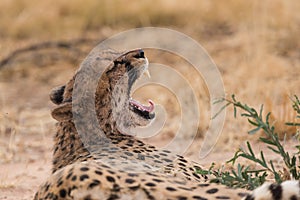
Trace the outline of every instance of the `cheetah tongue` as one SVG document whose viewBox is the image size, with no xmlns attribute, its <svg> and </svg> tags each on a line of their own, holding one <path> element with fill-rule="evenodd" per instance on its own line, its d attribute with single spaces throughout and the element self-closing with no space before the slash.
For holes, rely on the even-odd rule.
<svg viewBox="0 0 300 200">
<path fill-rule="evenodd" d="M 130 104 L 138 109 L 142 111 L 146 111 L 150 113 L 154 110 L 154 103 L 153 101 L 149 99 L 148 101 L 150 105 L 148 106 L 143 105 L 139 102 L 131 98 L 129 101 Z"/>
</svg>

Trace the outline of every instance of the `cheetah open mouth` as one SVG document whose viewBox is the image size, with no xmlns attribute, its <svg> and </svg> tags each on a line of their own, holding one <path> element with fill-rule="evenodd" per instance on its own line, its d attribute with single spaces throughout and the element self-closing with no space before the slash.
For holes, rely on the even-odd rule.
<svg viewBox="0 0 300 200">
<path fill-rule="evenodd" d="M 153 113 L 154 107 L 154 102 L 152 100 L 148 100 L 149 104 L 149 106 L 144 105 L 139 102 L 138 101 L 131 98 L 130 98 L 129 102 L 130 108 L 132 111 L 141 116 L 145 118 L 146 119 L 153 119 L 155 117 L 155 113 Z"/>
<path fill-rule="evenodd" d="M 129 102 L 129 104 L 130 110 L 142 117 L 148 120 L 150 120 L 154 118 L 155 117 L 155 113 L 153 112 L 155 107 L 153 101 L 149 99 L 148 102 L 149 102 L 149 106 L 144 105 L 142 104 L 138 101 L 130 97 Z M 147 68 L 146 69 L 143 73 L 144 74 L 148 76 L 150 79 L 150 74 Z"/>
</svg>

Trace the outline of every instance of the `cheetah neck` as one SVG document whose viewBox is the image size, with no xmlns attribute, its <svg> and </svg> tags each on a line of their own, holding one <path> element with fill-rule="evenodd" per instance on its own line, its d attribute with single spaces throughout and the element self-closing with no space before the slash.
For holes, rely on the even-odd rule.
<svg viewBox="0 0 300 200">
<path fill-rule="evenodd" d="M 53 172 L 54 172 L 63 167 L 72 163 L 85 161 L 91 159 L 93 159 L 93 155 L 89 151 L 86 143 L 83 139 L 84 136 L 79 134 L 74 123 L 74 119 L 71 119 L 66 121 L 62 121 L 57 124 L 57 132 L 54 140 L 53 165 Z M 112 79 L 109 84 L 98 83 L 102 86 L 97 88 L 95 99 L 95 108 L 98 121 L 99 125 L 98 128 L 100 128 L 110 142 L 118 141 L 125 141 L 132 138 L 132 136 L 123 135 L 117 128 L 116 121 L 113 116 L 113 102 L 118 98 L 113 98 L 111 90 L 114 90 L 116 84 Z M 84 131 L 84 134 L 89 137 L 89 141 L 98 141 L 99 139 L 97 135 L 90 134 L 90 131 Z M 88 127 L 90 122 L 89 122 L 82 119 L 81 122 L 86 123 Z M 127 91 L 127 88 L 119 88 L 120 91 Z M 125 93 L 121 95 L 127 97 Z M 103 77 L 104 80 L 107 77 Z M 125 106 L 124 104 L 121 106 Z"/>
<path fill-rule="evenodd" d="M 121 80 L 110 79 L 105 76 L 100 80 L 104 80 L 108 82 L 108 85 L 100 81 L 99 84 L 102 87 L 97 87 L 95 99 L 95 108 L 97 117 L 101 131 L 107 136 L 113 134 L 120 133 L 119 126 L 121 120 L 120 116 L 129 118 L 128 107 L 129 92 L 128 85 L 123 83 L 123 85 Z M 126 79 L 122 81 L 128 81 Z"/>
<path fill-rule="evenodd" d="M 57 123 L 57 132 L 54 138 L 53 161 L 52 160 L 53 166 L 53 170 L 52 168 L 53 173 L 59 169 L 76 162 L 80 162 L 94 159 L 94 154 L 90 153 L 90 152 L 83 142 L 81 137 L 76 129 L 75 124 L 71 121 L 65 121 Z M 107 138 L 111 144 L 116 144 L 121 142 L 132 141 L 138 141 L 134 137 L 129 135 L 125 135 L 116 130 L 114 132 L 110 132 L 110 134 L 107 134 Z"/>
</svg>

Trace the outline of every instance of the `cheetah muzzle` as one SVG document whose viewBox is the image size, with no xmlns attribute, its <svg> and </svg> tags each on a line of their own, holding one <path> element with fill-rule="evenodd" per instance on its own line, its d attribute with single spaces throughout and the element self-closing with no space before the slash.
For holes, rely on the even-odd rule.
<svg viewBox="0 0 300 200">
<path fill-rule="evenodd" d="M 129 109 L 138 115 L 146 119 L 152 119 L 155 117 L 154 108 L 154 103 L 153 101 L 149 99 L 148 101 L 150 105 L 148 106 L 146 106 L 142 104 L 138 101 L 130 97 L 129 102 Z M 139 50 L 138 55 L 133 57 L 137 58 L 141 58 L 146 59 L 144 55 L 144 51 L 143 50 Z M 148 66 L 148 62 L 147 62 L 144 73 L 145 73 L 149 76 Z M 136 79 L 133 78 L 133 83 L 138 79 Z M 132 73 L 136 73 L 134 70 L 133 72 L 129 72 L 129 74 Z M 130 75 L 130 77 L 135 77 L 134 75 Z M 131 88 L 131 87 L 132 86 L 128 87 Z M 139 78 L 138 76 L 137 78 Z"/>
</svg>

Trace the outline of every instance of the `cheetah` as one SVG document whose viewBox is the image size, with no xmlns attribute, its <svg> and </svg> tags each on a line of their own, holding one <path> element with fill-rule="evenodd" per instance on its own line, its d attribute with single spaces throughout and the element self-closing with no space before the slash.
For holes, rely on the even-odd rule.
<svg viewBox="0 0 300 200">
<path fill-rule="evenodd" d="M 123 131 L 131 127 L 149 125 L 155 116 L 154 109 L 154 104 L 150 99 L 148 106 L 142 104 L 130 97 L 132 85 L 148 70 L 148 61 L 142 48 L 120 53 L 109 50 L 103 50 L 96 47 L 88 56 L 73 77 L 65 85 L 54 88 L 50 94 L 50 99 L 56 106 L 52 111 L 52 116 L 57 122 L 57 131 L 54 138 L 52 175 L 40 187 L 33 199 L 78 199 L 82 200 L 123 199 L 208 199 L 256 199 L 255 192 L 249 195 L 246 190 L 229 188 L 220 185 L 208 183 L 208 176 L 197 174 L 197 170 L 202 169 L 200 165 L 180 155 L 176 155 L 165 149 L 160 149 L 148 144 Z M 77 86 L 92 80 L 86 71 L 94 73 L 102 71 L 100 79 L 96 80 L 95 93 L 91 95 L 83 88 Z M 75 104 L 79 104 L 77 108 L 86 113 L 91 113 L 95 110 L 96 121 L 86 119 L 79 115 Z M 102 59 L 110 64 L 105 68 L 100 64 Z M 82 130 L 77 123 L 87 125 Z M 92 103 L 84 99 L 94 99 Z M 75 119 L 79 117 L 79 122 L 75 123 Z M 81 103 L 79 97 L 85 100 Z M 75 95 L 75 89 L 79 96 Z"/>
</svg>

